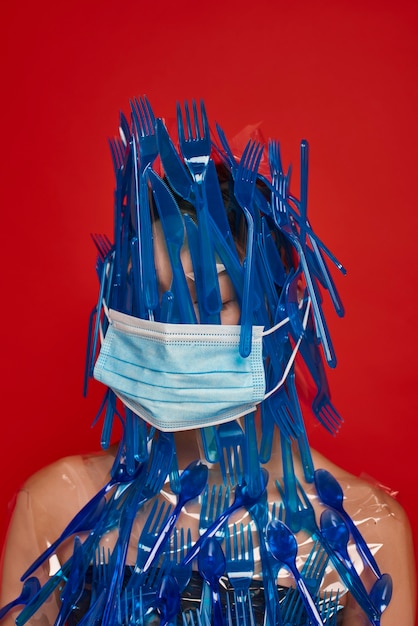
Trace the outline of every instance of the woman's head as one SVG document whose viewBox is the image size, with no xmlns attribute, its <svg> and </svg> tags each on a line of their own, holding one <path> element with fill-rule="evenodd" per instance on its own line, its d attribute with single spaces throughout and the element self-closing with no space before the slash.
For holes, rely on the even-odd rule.
<svg viewBox="0 0 418 626">
<path fill-rule="evenodd" d="M 116 162 L 115 243 L 102 283 L 103 298 L 109 308 L 132 317 L 132 324 L 141 327 L 149 321 L 152 334 L 155 324 L 162 322 L 165 326 L 158 329 L 159 337 L 176 332 L 184 335 L 181 324 L 195 327 L 191 338 L 212 333 L 199 327 L 237 326 L 228 332 L 234 342 L 238 334 L 237 358 L 252 362 L 254 345 L 251 337 L 261 337 L 262 373 L 262 387 L 273 392 L 265 402 L 273 410 L 275 392 L 283 384 L 292 368 L 297 350 L 305 345 L 307 349 L 299 351 L 305 359 L 315 352 L 314 362 L 307 364 L 311 375 L 317 379 L 322 366 L 317 340 L 323 341 L 324 326 L 318 287 L 327 277 L 324 256 L 320 251 L 320 242 L 307 221 L 303 222 L 306 207 L 289 193 L 290 175 L 283 172 L 277 142 L 270 142 L 268 148 L 270 175 L 257 172 L 258 164 L 256 157 L 248 160 L 248 154 L 261 155 L 261 150 L 250 140 L 242 158 L 253 174 L 245 181 L 250 193 L 245 196 L 236 188 L 241 175 L 239 156 L 233 154 L 222 132 L 220 146 L 213 148 L 211 158 L 199 181 L 192 179 L 180 154 L 169 137 L 161 119 L 156 122 L 156 159 L 151 163 L 143 163 L 135 125 L 124 129 L 124 158 Z M 193 351 L 190 347 L 190 357 L 181 359 L 186 368 L 180 376 L 187 388 L 191 382 L 184 379 L 188 367 L 192 375 Z M 305 284 L 316 303 L 313 316 L 309 311 Z M 260 335 L 259 329 L 275 329 L 278 325 L 280 330 Z M 160 368 L 157 382 L 163 385 L 165 373 Z M 306 157 L 301 172 L 301 179 L 306 182 Z M 265 397 L 261 387 L 256 394 L 259 403 Z M 217 366 L 219 359 L 214 358 L 212 365 Z"/>
</svg>

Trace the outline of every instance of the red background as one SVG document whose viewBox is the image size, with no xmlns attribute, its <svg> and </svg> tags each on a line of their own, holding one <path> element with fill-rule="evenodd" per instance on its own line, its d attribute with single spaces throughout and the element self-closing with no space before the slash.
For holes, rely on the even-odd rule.
<svg viewBox="0 0 418 626">
<path fill-rule="evenodd" d="M 93 384 L 88 400 L 81 398 L 87 319 L 96 296 L 95 253 L 90 232 L 112 233 L 113 172 L 106 139 L 116 132 L 119 109 L 127 110 L 129 98 L 146 92 L 158 116 L 174 117 L 176 100 L 203 96 L 211 120 L 218 120 L 230 136 L 249 123 L 262 122 L 263 135 L 280 138 L 285 162 L 298 163 L 299 139 L 307 137 L 311 148 L 309 215 L 317 231 L 350 271 L 337 282 L 347 310 L 345 319 L 329 318 L 340 364 L 329 376 L 335 403 L 346 419 L 342 430 L 335 440 L 308 418 L 312 445 L 356 474 L 364 473 L 394 490 L 409 515 L 414 530 L 418 532 L 417 455 L 416 430 L 417 405 L 416 326 L 417 253 L 416 158 L 418 141 L 417 104 L 418 10 L 416 2 L 357 0 L 338 2 L 225 0 L 221 2 L 80 0 L 3 2 L 1 21 L 2 72 L 1 261 L 1 358 L 2 482 L 0 512 L 2 539 L 12 498 L 22 481 L 37 469 L 63 455 L 94 450 L 99 446 L 99 428 L 89 429 L 101 396 L 101 386 Z"/>
</svg>

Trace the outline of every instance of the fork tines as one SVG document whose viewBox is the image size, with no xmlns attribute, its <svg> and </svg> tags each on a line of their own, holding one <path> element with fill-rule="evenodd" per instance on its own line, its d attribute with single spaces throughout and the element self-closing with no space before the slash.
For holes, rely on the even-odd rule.
<svg viewBox="0 0 418 626">
<path fill-rule="evenodd" d="M 146 96 L 145 95 L 138 98 L 134 98 L 131 102 L 131 108 L 134 125 L 138 135 L 139 136 L 155 135 L 155 117 L 150 104 Z"/>
<path fill-rule="evenodd" d="M 199 522 L 199 533 L 201 536 L 229 505 L 230 493 L 230 487 L 225 488 L 223 485 L 214 485 L 213 484 L 209 494 L 209 486 L 207 485 L 202 495 L 200 519 Z M 216 533 L 216 537 L 223 538 L 225 534 L 224 526 Z"/>
<path fill-rule="evenodd" d="M 245 526 L 241 523 L 238 527 L 234 523 L 232 529 L 228 529 L 225 544 L 226 570 L 227 575 L 232 586 L 236 591 L 242 593 L 247 591 L 251 583 L 254 573 L 254 560 L 251 524 Z"/>
<path fill-rule="evenodd" d="M 177 115 L 179 130 L 181 129 L 180 136 L 184 137 L 186 141 L 201 140 L 210 137 L 209 125 L 203 100 L 200 101 L 200 124 L 196 101 L 193 98 L 192 103 L 193 119 L 195 123 L 192 123 L 188 101 L 184 101 L 184 113 L 187 132 L 187 137 L 184 131 L 184 127 L 183 116 L 180 103 L 177 103 Z"/>
</svg>

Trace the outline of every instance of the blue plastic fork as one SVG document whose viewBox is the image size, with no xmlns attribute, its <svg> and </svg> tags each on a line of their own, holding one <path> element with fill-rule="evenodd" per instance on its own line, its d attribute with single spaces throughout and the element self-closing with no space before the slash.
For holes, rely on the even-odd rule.
<svg viewBox="0 0 418 626">
<path fill-rule="evenodd" d="M 101 516 L 83 544 L 83 550 L 86 567 L 92 561 L 99 539 L 109 530 L 115 528 L 120 517 L 121 511 L 125 502 L 124 497 L 120 497 L 117 491 L 110 496 L 109 501 Z M 16 625 L 23 626 L 30 619 L 39 608 L 59 586 L 63 584 L 68 578 L 72 563 L 72 557 L 70 557 L 54 575 L 49 578 L 39 591 L 27 604 L 20 614 L 16 617 Z"/>
<path fill-rule="evenodd" d="M 277 225 L 286 236 L 299 255 L 301 270 L 304 274 L 307 285 L 308 292 L 311 299 L 313 308 L 318 335 L 322 343 L 326 360 L 331 367 L 335 367 L 336 363 L 336 359 L 334 350 L 321 306 L 319 290 L 314 277 L 311 272 L 305 253 L 304 242 L 301 242 L 300 235 L 296 234 L 290 224 L 286 206 L 286 200 L 288 196 L 288 177 L 283 174 L 281 163 L 277 161 L 278 148 L 276 142 L 270 142 L 269 147 L 269 159 L 272 177 L 272 185 L 273 189 L 271 201 L 273 216 Z M 305 237 L 306 225 L 303 226 L 302 233 L 302 237 Z"/>
<path fill-rule="evenodd" d="M 128 591 L 138 588 L 141 583 L 141 573 L 143 566 L 160 531 L 166 522 L 172 508 L 170 504 L 166 507 L 166 502 L 159 503 L 157 499 L 153 504 L 142 529 L 138 542 L 137 556 L 134 568 L 126 587 Z"/>
<path fill-rule="evenodd" d="M 113 165 L 115 174 L 119 172 L 123 165 L 125 156 L 125 147 L 121 139 L 114 137 L 116 138 L 109 139 L 108 143 L 110 148 L 112 160 Z"/>
<path fill-rule="evenodd" d="M 323 252 L 333 263 L 344 276 L 347 273 L 345 268 L 342 264 L 320 239 L 312 229 L 308 219 L 306 221 L 305 229 L 310 241 L 316 258 L 316 262 L 319 272 L 322 272 L 322 278 L 324 285 L 329 289 L 325 275 L 327 268 L 323 271 L 322 264 L 318 257 L 318 253 L 322 255 Z M 300 224 L 300 201 L 288 192 L 286 203 L 282 197 L 282 206 L 279 212 L 276 216 L 280 223 Z M 270 139 L 268 147 L 270 164 L 274 163 L 276 172 L 281 172 L 283 175 L 283 169 L 281 161 L 279 142 Z M 274 191 L 274 184 L 264 176 L 260 175 L 261 179 L 271 191 Z M 290 179 L 291 168 L 290 167 L 286 176 L 288 183 Z M 338 308 L 336 300 L 333 305 Z M 334 301 L 332 294 L 332 290 L 330 290 L 330 294 Z M 341 311 L 337 314 L 341 315 Z"/>
<path fill-rule="evenodd" d="M 107 588 L 110 581 L 110 574 L 111 568 L 109 567 L 110 555 L 110 550 L 105 551 L 105 547 L 98 545 L 94 552 L 92 571 L 92 589 L 91 604 L 93 604 L 98 598 L 104 589 Z"/>
<path fill-rule="evenodd" d="M 158 149 L 155 128 L 155 117 L 148 99 L 144 96 L 138 99 L 134 99 L 131 105 L 133 119 L 140 151 L 139 174 L 139 183 L 140 189 L 139 202 L 136 206 L 137 231 L 141 249 L 141 267 L 145 304 L 151 318 L 153 317 L 151 311 L 155 310 L 158 304 L 158 291 L 152 243 L 152 235 L 150 211 L 148 192 L 148 182 L 146 176 L 146 171 L 153 163 L 158 155 Z"/>
<path fill-rule="evenodd" d="M 230 486 L 226 487 L 222 485 L 212 485 L 210 490 L 208 484 L 204 490 L 201 498 L 199 524 L 199 535 L 203 535 L 229 506 L 230 494 Z M 211 598 L 209 585 L 204 581 L 202 589 L 200 608 L 201 615 L 207 617 L 209 624 L 210 622 Z M 225 538 L 225 526 L 223 525 L 218 530 L 214 536 L 221 541 Z M 186 560 L 184 556 L 183 564 Z"/>
<path fill-rule="evenodd" d="M 188 103 L 184 102 L 185 126 L 183 121 L 183 117 L 180 104 L 177 104 L 177 113 L 179 144 L 183 158 L 189 170 L 194 182 L 195 205 L 197 213 L 200 246 L 202 274 L 204 297 L 204 305 L 208 314 L 218 315 L 222 308 L 222 300 L 219 287 L 215 256 L 209 223 L 209 215 L 205 185 L 205 179 L 211 152 L 211 142 L 208 122 L 203 100 L 200 104 L 201 124 L 200 128 L 196 102 L 192 100 L 193 122 L 190 113 Z"/>
<path fill-rule="evenodd" d="M 342 418 L 332 403 L 327 379 L 317 342 L 311 314 L 308 319 L 308 323 L 305 331 L 304 340 L 300 346 L 300 353 L 308 369 L 317 388 L 317 392 L 312 403 L 312 407 L 314 414 L 320 423 L 333 435 L 337 433 L 343 421 Z M 290 328 L 294 339 L 296 338 L 294 332 Z"/>
<path fill-rule="evenodd" d="M 329 593 L 325 592 L 323 596 L 319 601 L 320 607 L 320 613 L 323 623 L 329 626 L 337 626 L 338 613 L 341 607 L 339 603 L 339 589 L 336 593 L 330 592 Z"/>
<path fill-rule="evenodd" d="M 199 523 L 199 535 L 203 535 L 229 506 L 230 492 L 230 487 L 225 488 L 224 485 L 213 485 L 209 490 L 209 485 L 207 485 L 204 490 L 201 499 Z M 221 526 L 216 534 L 217 538 L 222 539 L 225 535 L 225 531 L 223 526 Z"/>
<path fill-rule="evenodd" d="M 176 578 L 181 593 L 187 586 L 190 581 L 192 573 L 192 567 L 191 563 L 186 566 L 181 565 L 182 562 L 186 554 L 191 548 L 192 544 L 190 527 L 187 531 L 182 526 L 180 530 L 175 527 L 172 537 L 170 548 L 166 553 L 165 562 L 163 566 L 165 571 Z"/>
<path fill-rule="evenodd" d="M 217 123 L 216 125 L 217 132 L 221 143 L 221 148 L 214 143 L 213 146 L 222 161 L 231 172 L 234 180 L 236 177 L 239 166 L 238 162 L 231 150 L 223 130 Z M 255 202 L 258 207 L 264 214 L 269 215 L 272 213 L 267 200 L 259 189 L 255 188 Z"/>
<path fill-rule="evenodd" d="M 249 141 L 244 151 L 236 173 L 234 184 L 234 194 L 243 211 L 247 225 L 247 232 L 246 255 L 244 263 L 245 273 L 242 301 L 241 318 L 240 355 L 245 358 L 250 354 L 252 338 L 253 310 L 253 262 L 254 236 L 253 202 L 259 164 L 261 160 L 263 150 L 263 146 L 255 142 Z"/>
<path fill-rule="evenodd" d="M 219 462 L 223 480 L 225 485 L 229 484 L 233 486 L 237 484 L 241 484 L 244 477 L 243 466 L 243 455 L 245 447 L 245 436 L 243 431 L 238 422 L 238 421 L 227 422 L 218 426 L 216 430 L 217 448 L 219 451 Z"/>
<path fill-rule="evenodd" d="M 319 600 L 318 594 L 325 572 L 329 559 L 326 551 L 320 543 L 316 540 L 301 570 L 301 574 L 312 597 Z M 283 616 L 284 623 L 298 624 L 302 622 L 304 606 L 299 593 L 295 590 L 287 593 L 282 606 Z"/>
<path fill-rule="evenodd" d="M 228 533 L 225 543 L 226 571 L 229 580 L 234 590 L 235 605 L 237 617 L 237 623 L 245 624 L 250 622 L 250 616 L 251 608 L 248 604 L 248 592 L 254 573 L 254 560 L 252 534 L 251 526 L 249 523 L 246 527 L 241 523 L 239 527 L 235 524 Z"/>
</svg>

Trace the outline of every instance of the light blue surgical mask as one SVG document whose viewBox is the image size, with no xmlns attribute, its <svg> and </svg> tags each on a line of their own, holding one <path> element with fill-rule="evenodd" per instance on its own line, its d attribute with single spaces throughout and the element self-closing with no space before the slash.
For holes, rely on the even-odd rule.
<svg viewBox="0 0 418 626">
<path fill-rule="evenodd" d="M 296 345 L 285 369 L 283 377 L 274 388 L 267 392 L 263 359 L 263 337 L 265 333 L 262 326 L 253 326 L 251 354 L 245 358 L 239 355 L 240 326 L 224 325 L 170 324 L 145 320 L 112 310 L 108 312 L 109 325 L 94 370 L 94 377 L 111 388 L 125 405 L 152 425 L 163 431 L 179 431 L 215 425 L 232 420 L 254 411 L 262 400 L 276 391 L 284 382 L 296 355 L 300 341 Z M 287 318 L 267 333 L 271 332 L 290 322 Z M 307 320 L 307 305 L 304 317 L 305 328 Z"/>
</svg>

